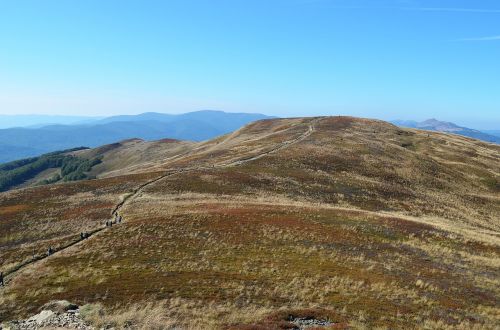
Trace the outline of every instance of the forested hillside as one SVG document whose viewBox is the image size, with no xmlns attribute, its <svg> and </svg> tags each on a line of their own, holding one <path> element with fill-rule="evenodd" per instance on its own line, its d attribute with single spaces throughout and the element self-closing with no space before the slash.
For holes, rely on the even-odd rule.
<svg viewBox="0 0 500 330">
<path fill-rule="evenodd" d="M 97 157 L 90 159 L 86 159 L 67 154 L 74 151 L 82 150 L 88 148 L 80 147 L 51 153 L 40 156 L 15 161 L 0 165 L 0 192 L 21 184 L 28 180 L 33 178 L 41 172 L 51 168 L 60 168 L 60 173 L 56 174 L 49 179 L 42 180 L 38 184 L 45 184 L 54 183 L 60 181 L 75 181 L 89 178 L 88 173 L 93 167 L 101 162 L 101 158 Z"/>
</svg>

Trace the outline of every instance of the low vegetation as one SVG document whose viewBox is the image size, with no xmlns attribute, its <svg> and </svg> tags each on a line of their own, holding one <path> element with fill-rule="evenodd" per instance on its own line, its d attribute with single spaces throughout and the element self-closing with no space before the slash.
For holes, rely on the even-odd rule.
<svg viewBox="0 0 500 330">
<path fill-rule="evenodd" d="M 81 232 L 88 232 L 104 226 L 105 221 L 111 218 L 111 211 L 123 195 L 132 191 L 135 187 L 156 177 L 159 173 L 149 173 L 107 179 L 70 182 L 49 186 L 42 186 L 8 191 L 0 194 L 0 271 L 8 272 L 19 264 L 31 260 L 35 256 L 45 254 L 49 246 L 57 249 L 78 238 Z"/>
<path fill-rule="evenodd" d="M 465 138 L 438 133 L 401 129 L 383 122 L 341 117 L 332 118 L 268 120 L 255 123 L 230 135 L 197 145 L 190 151 L 166 157 L 162 163 L 153 162 L 138 174 L 10 191 L 0 195 L 1 239 L 2 270 L 14 266 L 19 258 L 29 258 L 31 249 L 53 244 L 62 244 L 85 228 L 100 226 L 119 202 L 127 198 L 120 211 L 124 222 L 60 253 L 23 269 L 10 279 L 7 287 L 0 292 L 0 319 L 13 319 L 27 316 L 51 300 L 64 299 L 83 305 L 82 314 L 97 327 L 155 329 L 289 329 L 294 319 L 309 318 L 328 321 L 332 329 L 497 329 L 499 320 L 500 279 L 499 196 L 496 187 L 500 174 L 500 147 Z M 308 135 L 303 135 L 312 124 L 315 129 Z M 286 141 L 297 141 L 285 147 Z"/>
</svg>

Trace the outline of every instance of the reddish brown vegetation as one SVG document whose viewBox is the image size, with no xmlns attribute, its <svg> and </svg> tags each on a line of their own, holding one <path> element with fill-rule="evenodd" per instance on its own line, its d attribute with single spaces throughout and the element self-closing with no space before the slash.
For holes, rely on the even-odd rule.
<svg viewBox="0 0 500 330">
<path fill-rule="evenodd" d="M 500 227 L 498 193 L 494 184 L 498 179 L 499 147 L 474 141 L 440 134 L 401 129 L 383 122 L 343 117 L 315 119 L 315 130 L 300 140 L 314 119 L 291 119 L 260 121 L 225 137 L 199 144 L 188 153 L 149 168 L 150 173 L 8 192 L 0 196 L 0 232 L 9 234 L 1 237 L 2 264 L 11 264 L 17 255 L 27 258 L 32 247 L 39 249 L 48 244 L 62 244 L 83 229 L 100 225 L 123 195 L 134 192 L 120 210 L 126 219 L 125 223 L 19 273 L 1 296 L 0 317 L 9 318 L 25 315 L 52 299 L 67 299 L 80 304 L 99 302 L 111 313 L 128 309 L 131 302 L 180 300 L 184 302 L 196 302 L 196 308 L 170 304 L 168 309 L 180 327 L 203 323 L 209 327 L 236 329 L 286 329 L 290 327 L 290 316 L 327 319 L 335 323 L 332 328 L 363 327 L 410 328 L 419 323 L 429 328 L 477 327 L 492 328 L 497 324 L 500 247 L 496 236 Z M 163 174 L 158 168 L 187 168 L 191 170 L 165 177 L 137 189 Z M 261 153 L 267 156 L 234 166 L 226 166 L 239 159 L 248 159 Z M 218 317 L 211 313 L 215 306 L 226 306 Z M 292 140 L 297 142 L 278 150 L 277 146 Z"/>
</svg>

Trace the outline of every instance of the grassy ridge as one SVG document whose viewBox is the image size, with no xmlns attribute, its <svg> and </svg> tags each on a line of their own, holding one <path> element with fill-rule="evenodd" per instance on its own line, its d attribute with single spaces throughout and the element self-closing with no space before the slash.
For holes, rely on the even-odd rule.
<svg viewBox="0 0 500 330">
<path fill-rule="evenodd" d="M 499 147 L 452 135 L 401 129 L 383 122 L 343 117 L 329 117 L 318 121 L 312 134 L 298 143 L 237 166 L 216 166 L 240 159 L 248 159 L 303 135 L 311 119 L 290 119 L 258 122 L 228 136 L 199 145 L 184 157 L 165 158 L 160 169 L 192 168 L 145 185 L 166 171 L 156 172 L 146 167 L 140 176 L 124 176 L 12 191 L 0 195 L 0 232 L 8 233 L 0 238 L 1 268 L 8 269 L 33 248 L 46 246 L 49 239 L 55 246 L 65 246 L 83 228 L 100 226 L 117 203 L 139 187 L 145 186 L 125 202 L 120 210 L 124 223 L 52 257 L 21 270 L 0 293 L 0 318 L 9 319 L 28 315 L 51 299 L 67 299 L 80 304 L 91 303 L 95 312 L 95 325 L 120 328 L 130 324 L 154 328 L 219 329 L 263 329 L 285 327 L 288 316 L 315 315 L 355 329 L 410 329 L 418 327 L 429 329 L 495 329 L 498 323 L 499 271 L 500 249 L 498 211 Z"/>
</svg>

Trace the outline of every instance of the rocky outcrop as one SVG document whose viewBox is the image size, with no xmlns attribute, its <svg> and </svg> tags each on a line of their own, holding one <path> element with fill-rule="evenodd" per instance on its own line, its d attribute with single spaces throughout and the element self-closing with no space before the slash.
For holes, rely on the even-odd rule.
<svg viewBox="0 0 500 330">
<path fill-rule="evenodd" d="M 26 330 L 49 329 L 70 329 L 91 330 L 95 329 L 87 323 L 81 318 L 78 306 L 63 300 L 59 301 L 54 301 L 44 305 L 39 313 L 25 320 L 13 321 L 4 326 L 4 330 Z"/>
</svg>

